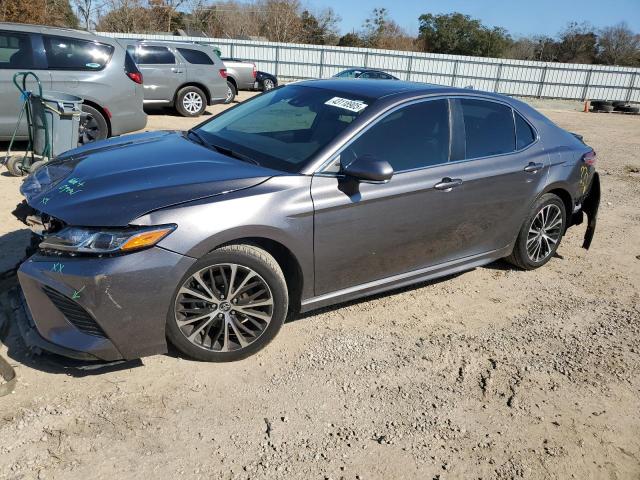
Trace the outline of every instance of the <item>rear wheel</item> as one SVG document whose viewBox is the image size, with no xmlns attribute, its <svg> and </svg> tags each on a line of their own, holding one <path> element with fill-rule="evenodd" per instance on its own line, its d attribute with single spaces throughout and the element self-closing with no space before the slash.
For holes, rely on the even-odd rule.
<svg viewBox="0 0 640 480">
<path fill-rule="evenodd" d="M 9 158 L 5 165 L 9 173 L 13 176 L 22 176 L 26 173 L 22 169 L 23 155 L 17 155 Z"/>
<path fill-rule="evenodd" d="M 179 90 L 176 97 L 176 109 L 182 116 L 189 117 L 195 117 L 200 115 L 205 111 L 207 104 L 206 96 L 202 90 L 193 86 L 188 86 Z"/>
<path fill-rule="evenodd" d="M 229 104 L 233 102 L 237 93 L 237 91 L 235 86 L 231 81 L 227 81 L 227 94 L 225 99 L 224 104 Z"/>
<path fill-rule="evenodd" d="M 274 88 L 275 88 L 275 86 L 274 82 L 270 78 L 266 78 L 263 82 L 263 91 L 268 91 Z"/>
<path fill-rule="evenodd" d="M 557 250 L 565 230 L 566 222 L 566 214 L 564 203 L 557 195 L 548 193 L 540 197 L 536 202 L 529 216 L 522 225 L 512 253 L 507 259 L 511 263 L 525 270 L 535 269 L 547 263 Z"/>
<path fill-rule="evenodd" d="M 266 346 L 277 334 L 286 318 L 288 307 L 288 293 L 282 269 L 269 253 L 252 245 L 232 245 L 218 249 L 198 261 L 189 269 L 176 290 L 167 320 L 167 336 L 173 345 L 183 353 L 198 360 L 220 362 L 239 360 L 255 353 Z"/>
<path fill-rule="evenodd" d="M 83 145 L 97 140 L 101 140 L 107 138 L 109 129 L 106 119 L 100 111 L 89 105 L 83 104 L 80 120 L 78 145 Z"/>
</svg>

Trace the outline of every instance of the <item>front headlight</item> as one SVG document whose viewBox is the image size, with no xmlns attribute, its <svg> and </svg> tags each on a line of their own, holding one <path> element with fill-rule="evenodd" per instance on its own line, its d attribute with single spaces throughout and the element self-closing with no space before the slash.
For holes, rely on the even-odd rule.
<svg viewBox="0 0 640 480">
<path fill-rule="evenodd" d="M 176 228 L 175 224 L 150 227 L 134 227 L 123 229 L 98 229 L 69 227 L 48 236 L 40 243 L 39 247 L 44 250 L 50 250 L 69 253 L 98 254 L 96 255 L 106 254 L 125 253 L 150 247 L 154 245 L 171 233 Z"/>
</svg>

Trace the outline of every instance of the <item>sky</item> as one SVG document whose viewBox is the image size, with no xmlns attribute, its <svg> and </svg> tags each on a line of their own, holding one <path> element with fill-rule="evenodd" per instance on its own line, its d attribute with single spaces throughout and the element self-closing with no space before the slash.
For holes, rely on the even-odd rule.
<svg viewBox="0 0 640 480">
<path fill-rule="evenodd" d="M 571 21 L 588 22 L 597 27 L 612 25 L 625 20 L 632 30 L 640 31 L 640 0 L 427 0 L 423 1 L 413 0 L 303 0 L 303 5 L 312 11 L 330 7 L 342 18 L 340 28 L 342 33 L 360 29 L 364 20 L 375 7 L 385 7 L 395 21 L 412 35 L 418 33 L 418 16 L 423 13 L 449 13 L 457 11 L 479 19 L 486 25 L 505 27 L 514 37 L 535 34 L 543 34 L 554 36 Z"/>
</svg>

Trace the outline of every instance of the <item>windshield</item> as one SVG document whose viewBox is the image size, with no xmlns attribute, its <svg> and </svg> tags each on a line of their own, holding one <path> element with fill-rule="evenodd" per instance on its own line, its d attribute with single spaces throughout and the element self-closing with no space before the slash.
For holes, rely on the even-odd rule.
<svg viewBox="0 0 640 480">
<path fill-rule="evenodd" d="M 360 96 L 356 97 L 330 90 L 296 85 L 292 85 L 265 93 L 226 112 L 201 125 L 195 130 L 204 141 L 220 151 L 233 152 L 233 156 L 245 158 L 265 167 L 292 173 L 301 171 L 316 153 L 330 142 L 357 118 L 374 100 Z"/>
</svg>

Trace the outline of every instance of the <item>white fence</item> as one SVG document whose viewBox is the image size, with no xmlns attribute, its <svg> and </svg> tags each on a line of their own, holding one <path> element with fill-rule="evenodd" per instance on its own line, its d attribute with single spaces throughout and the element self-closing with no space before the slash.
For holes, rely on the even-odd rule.
<svg viewBox="0 0 640 480">
<path fill-rule="evenodd" d="M 589 99 L 601 99 L 640 102 L 640 69 L 627 67 L 540 62 L 385 50 L 358 48 L 294 44 L 199 37 L 179 37 L 168 35 L 157 35 L 110 33 L 99 34 L 118 38 L 190 41 L 215 45 L 222 50 L 223 56 L 245 59 L 255 62 L 259 70 L 273 73 L 283 80 L 291 80 L 329 77 L 341 70 L 351 67 L 365 67 L 382 69 L 404 80 L 465 87 L 517 96 L 584 100 Z"/>
</svg>

